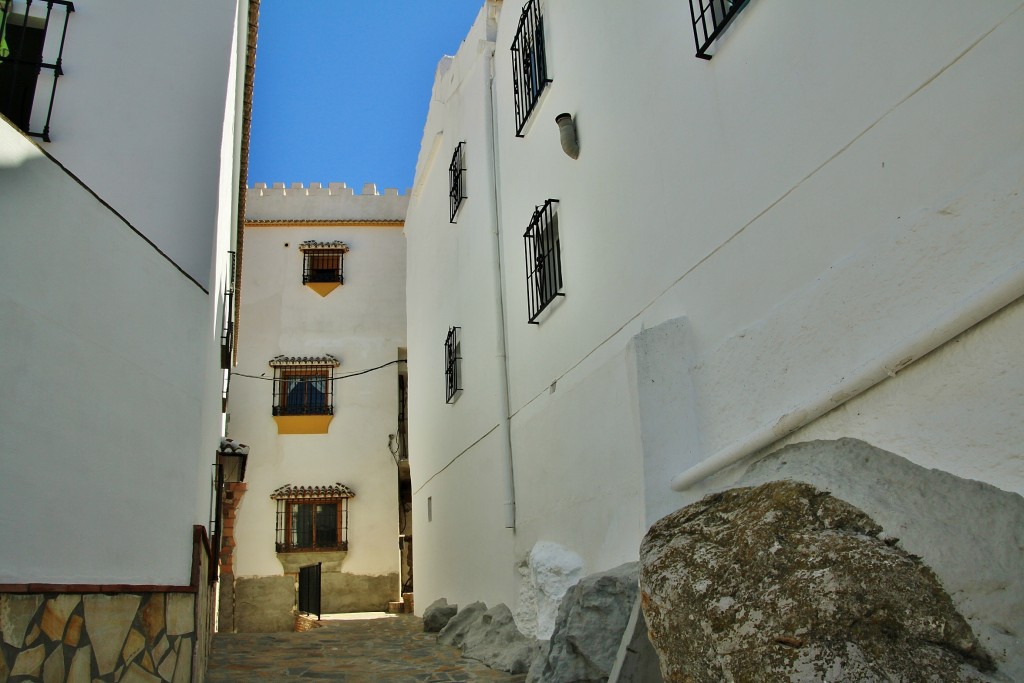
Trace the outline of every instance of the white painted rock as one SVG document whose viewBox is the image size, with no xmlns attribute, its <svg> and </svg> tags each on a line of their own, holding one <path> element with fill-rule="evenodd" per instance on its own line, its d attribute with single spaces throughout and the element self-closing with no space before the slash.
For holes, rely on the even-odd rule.
<svg viewBox="0 0 1024 683">
<path fill-rule="evenodd" d="M 556 543 L 545 541 L 537 542 L 518 568 L 521 580 L 515 617 L 520 630 L 526 635 L 541 639 L 550 639 L 554 629 L 560 602 L 565 594 L 583 575 L 583 560 L 578 554 Z"/>
</svg>

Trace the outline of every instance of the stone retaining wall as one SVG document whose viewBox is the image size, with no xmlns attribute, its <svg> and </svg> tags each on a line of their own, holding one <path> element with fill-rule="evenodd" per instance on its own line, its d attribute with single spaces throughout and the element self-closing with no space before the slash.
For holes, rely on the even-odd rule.
<svg viewBox="0 0 1024 683">
<path fill-rule="evenodd" d="M 234 612 L 231 617 L 235 631 L 240 633 L 265 632 L 285 632 L 294 630 L 297 595 L 297 576 L 293 574 L 274 576 L 234 578 Z M 373 611 L 386 611 L 390 602 L 397 600 L 400 580 L 397 573 L 373 576 L 324 571 L 321 580 L 321 610 L 322 614 Z M 222 595 L 229 589 L 226 584 L 221 586 Z"/>
<path fill-rule="evenodd" d="M 196 532 L 192 585 L 176 587 L 86 586 L 0 586 L 0 683 L 28 681 L 64 681 L 72 683 L 202 683 L 211 633 L 209 547 L 204 535 Z"/>
</svg>

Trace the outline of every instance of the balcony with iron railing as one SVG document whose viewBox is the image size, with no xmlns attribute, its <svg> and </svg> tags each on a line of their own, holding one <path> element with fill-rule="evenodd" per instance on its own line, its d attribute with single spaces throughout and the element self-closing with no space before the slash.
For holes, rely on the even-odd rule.
<svg viewBox="0 0 1024 683">
<path fill-rule="evenodd" d="M 59 77 L 63 75 L 63 53 L 70 14 L 75 11 L 74 3 L 69 0 L 0 0 L 0 113 L 28 135 L 50 143 L 51 122 Z"/>
<path fill-rule="evenodd" d="M 690 0 L 690 6 L 693 32 L 696 48 L 696 57 L 710 61 L 711 56 L 708 52 L 711 46 L 715 42 L 738 13 L 748 4 L 748 0 Z"/>
</svg>

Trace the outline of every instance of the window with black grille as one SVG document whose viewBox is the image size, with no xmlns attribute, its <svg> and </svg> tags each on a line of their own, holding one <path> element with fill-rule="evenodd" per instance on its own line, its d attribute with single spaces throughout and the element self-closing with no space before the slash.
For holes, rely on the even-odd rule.
<svg viewBox="0 0 1024 683">
<path fill-rule="evenodd" d="M 277 553 L 303 551 L 329 551 L 348 550 L 349 500 L 355 494 L 346 486 L 338 484 L 332 486 L 287 486 L 279 488 L 271 496 L 277 503 L 276 534 L 275 546 Z"/>
<path fill-rule="evenodd" d="M 339 249 L 321 249 L 312 248 L 303 250 L 304 259 L 303 284 L 316 283 L 344 283 L 343 268 L 343 260 L 344 252 Z"/>
<path fill-rule="evenodd" d="M 325 359 L 309 359 L 305 362 L 301 359 L 275 359 L 271 364 L 274 368 L 273 397 L 273 416 L 309 415 L 333 415 L 333 369 L 336 365 Z"/>
<path fill-rule="evenodd" d="M 537 324 L 538 317 L 557 296 L 563 296 L 558 225 L 558 216 L 555 206 L 559 200 L 549 199 L 542 205 L 537 206 L 524 236 L 526 260 L 528 313 L 530 323 Z"/>
<path fill-rule="evenodd" d="M 696 48 L 696 57 L 708 60 L 712 58 L 708 51 L 713 42 L 720 36 L 727 26 L 739 12 L 747 4 L 749 0 L 689 0 Z"/>
<path fill-rule="evenodd" d="M 461 352 L 460 327 L 449 327 L 445 345 L 446 403 L 454 403 L 458 394 L 462 391 L 460 372 Z"/>
<path fill-rule="evenodd" d="M 69 15 L 75 11 L 73 2 L 66 0 L 0 0 L 0 112 L 28 135 L 50 142 L 50 125 L 58 79 L 63 74 L 62 60 Z M 31 128 L 33 121 L 41 123 L 41 127 Z"/>
<path fill-rule="evenodd" d="M 545 51 L 543 18 L 538 0 L 529 0 L 522 10 L 516 35 L 511 47 L 513 71 L 513 88 L 517 137 L 524 137 L 522 132 L 544 89 L 551 80 L 548 76 Z"/>
<path fill-rule="evenodd" d="M 450 223 L 456 223 L 455 217 L 462 202 L 466 197 L 464 181 L 465 175 L 464 152 L 465 142 L 460 142 L 455 148 L 449 169 L 450 205 Z"/>
</svg>

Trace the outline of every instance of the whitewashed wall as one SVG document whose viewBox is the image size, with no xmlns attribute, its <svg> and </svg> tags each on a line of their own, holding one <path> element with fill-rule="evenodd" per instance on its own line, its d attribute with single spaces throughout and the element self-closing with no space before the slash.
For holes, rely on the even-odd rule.
<svg viewBox="0 0 1024 683">
<path fill-rule="evenodd" d="M 0 489 L 5 519 L 2 531 L 7 552 L 0 583 L 187 584 L 191 579 L 192 526 L 209 522 L 211 497 L 210 468 L 221 433 L 219 343 L 220 311 L 236 212 L 247 4 L 235 2 L 168 7 L 101 2 L 78 3 L 69 19 L 63 64 L 51 120 L 51 143 L 39 143 L 50 159 L 19 132 L 3 123 L 3 195 L 0 226 L 5 238 L 3 286 L 6 323 L 0 326 L 5 369 L 22 398 L 3 410 Z M 33 129 L 41 129 L 48 91 L 44 71 L 33 110 Z M 51 24 L 43 57 L 52 59 L 60 31 Z"/>
<path fill-rule="evenodd" d="M 416 222 L 407 222 L 408 254 L 408 318 L 411 342 L 409 350 L 411 463 L 413 494 L 415 585 L 417 604 L 425 606 L 441 595 L 462 605 L 478 599 L 512 604 L 515 584 L 513 530 L 505 528 L 504 513 L 507 432 L 503 428 L 501 333 L 498 308 L 497 248 L 489 85 L 494 29 L 484 9 L 455 59 L 447 58 L 439 65 L 410 207 Z M 449 327 L 460 327 L 462 393 L 453 404 L 446 404 L 444 344 Z M 453 225 L 450 221 L 448 168 L 458 143 L 464 142 L 465 196 Z M 443 561 L 443 573 L 437 559 L 458 557 L 456 562 Z"/>
<path fill-rule="evenodd" d="M 521 138 L 514 137 L 510 49 L 524 2 L 503 2 L 496 33 L 495 82 L 498 199 L 506 312 L 518 526 L 513 540 L 502 528 L 460 518 L 443 535 L 464 538 L 465 553 L 417 542 L 417 602 L 462 595 L 463 562 L 478 551 L 492 558 L 494 579 L 477 599 L 508 601 L 516 588 L 500 565 L 510 553 L 518 561 L 537 540 L 557 540 L 581 554 L 590 572 L 632 559 L 649 519 L 692 500 L 701 490 L 676 495 L 667 486 L 671 477 L 792 414 L 820 393 L 946 318 L 965 310 L 994 282 L 1019 278 L 1024 250 L 1020 188 L 1024 173 L 1024 75 L 1024 5 L 1018 0 L 967 5 L 958 2 L 750 3 L 716 45 L 711 62 L 695 59 L 687 4 L 666 0 L 629 3 L 547 0 L 543 5 L 550 83 Z M 462 276 L 467 225 L 447 226 L 446 169 L 455 139 L 486 146 L 472 120 L 487 116 L 487 89 L 466 75 L 477 54 L 481 19 L 450 66 L 439 70 L 406 230 L 409 237 L 410 371 L 414 380 L 411 441 L 428 451 L 413 469 L 417 534 L 424 528 L 425 495 L 449 496 L 476 483 L 467 464 L 442 467 L 492 428 L 498 418 L 473 420 L 440 403 L 442 326 L 412 312 L 489 287 L 491 272 Z M 1021 493 L 1024 478 L 1014 466 L 1024 379 L 1015 364 L 999 363 L 1017 320 L 1008 313 L 980 324 L 963 362 L 997 383 L 987 388 L 961 371 L 930 421 L 931 391 L 950 368 L 951 350 L 927 356 L 856 400 L 871 424 L 834 414 L 798 436 L 859 436 L 914 459 Z M 557 198 L 565 298 L 528 326 L 522 236 L 535 205 Z M 635 334 L 675 320 L 652 379 L 676 383 L 686 400 L 654 401 L 638 383 Z M 575 162 L 561 152 L 554 117 L 564 111 L 575 115 L 581 151 Z M 458 311 L 464 329 L 493 325 L 493 306 Z M 469 384 L 461 400 L 497 390 L 485 380 Z M 962 466 L 964 445 L 974 444 L 978 466 Z M 894 410 L 900 398 L 914 402 L 914 409 Z M 953 422 L 933 432 L 937 414 Z M 436 385 L 438 394 L 424 395 L 423 381 Z M 942 438 L 951 429 L 963 435 L 953 443 Z"/>
<path fill-rule="evenodd" d="M 228 434 L 250 446 L 246 480 L 248 487 L 236 517 L 234 567 L 235 577 L 278 576 L 284 572 L 275 552 L 275 503 L 269 495 L 280 486 L 347 484 L 357 495 L 349 501 L 349 550 L 340 569 L 346 573 L 378 576 L 398 572 L 398 472 L 388 447 L 390 435 L 398 432 L 398 365 L 334 383 L 334 415 L 327 434 L 279 434 L 272 413 L 272 382 L 240 376 L 274 377 L 269 362 L 274 356 L 334 356 L 342 362 L 335 375 L 346 374 L 393 362 L 405 344 L 405 243 L 400 224 L 409 197 L 395 193 L 354 195 L 335 189 L 249 189 L 247 200 L 247 219 L 342 219 L 399 221 L 398 225 L 363 224 L 336 226 L 291 225 L 274 227 L 248 223 L 245 234 L 238 353 L 230 393 Z M 344 257 L 344 283 L 324 297 L 302 284 L 303 257 L 298 245 L 305 240 L 344 241 L 351 249 Z"/>
<path fill-rule="evenodd" d="M 0 568 L 0 583 L 188 584 L 191 569 L 192 525 L 203 521 L 195 511 L 208 505 L 208 498 L 199 499 L 194 481 L 201 457 L 211 463 L 213 451 L 204 449 L 200 438 L 210 311 L 209 296 L 19 132 L 4 123 L 0 127 L 0 230 L 5 246 L 0 252 L 0 342 L 0 374 L 8 395 L 0 408 L 0 543 L 5 549 Z"/>
<path fill-rule="evenodd" d="M 220 155 L 226 102 L 232 107 L 228 122 L 234 119 L 236 90 L 229 88 L 238 51 L 238 2 L 193 0 L 171 3 L 127 3 L 116 0 L 94 0 L 77 4 L 69 19 L 63 56 L 64 77 L 59 78 L 51 122 L 51 141 L 45 148 L 125 217 L 194 278 L 209 289 L 222 160 Z M 38 90 L 32 120 L 40 130 L 45 119 L 44 95 Z M 57 50 L 60 34 L 52 26 L 47 35 L 47 54 Z M 242 3 L 241 14 L 244 19 L 248 3 Z"/>
</svg>

